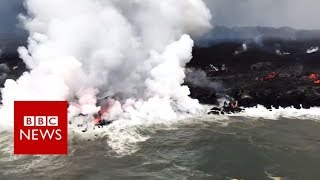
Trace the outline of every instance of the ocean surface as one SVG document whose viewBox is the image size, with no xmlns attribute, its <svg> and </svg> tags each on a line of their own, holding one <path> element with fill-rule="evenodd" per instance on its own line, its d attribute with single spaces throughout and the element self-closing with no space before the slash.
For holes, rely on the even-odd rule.
<svg viewBox="0 0 320 180">
<path fill-rule="evenodd" d="M 226 120 L 218 120 L 214 115 L 186 120 L 170 125 L 154 125 L 135 127 L 133 131 L 143 137 L 136 141 L 128 137 L 121 141 L 115 141 L 116 137 L 110 138 L 107 134 L 102 136 L 88 136 L 84 133 L 72 134 L 69 138 L 69 156 L 13 156 L 12 151 L 12 135 L 8 133 L 0 133 L 0 179 L 22 179 L 26 180 L 43 179 L 47 180 L 54 179 L 82 180 L 87 179 L 119 179 L 136 180 L 153 179 L 157 180 L 178 179 L 197 179 L 201 180 L 222 179 L 246 179 L 250 180 L 279 179 L 316 180 L 320 179 L 320 123 L 313 120 L 286 118 L 282 117 L 277 120 L 268 120 L 261 118 L 254 118 L 243 116 L 230 117 Z M 125 135 L 130 137 L 130 132 Z"/>
</svg>

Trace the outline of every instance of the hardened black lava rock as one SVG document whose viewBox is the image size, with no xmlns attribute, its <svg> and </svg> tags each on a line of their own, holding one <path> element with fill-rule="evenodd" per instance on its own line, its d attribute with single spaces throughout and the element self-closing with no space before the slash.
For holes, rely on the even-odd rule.
<svg viewBox="0 0 320 180">
<path fill-rule="evenodd" d="M 208 47 L 198 47 L 194 48 L 193 57 L 192 61 L 186 67 L 195 71 L 205 71 L 208 80 L 222 82 L 221 89 L 207 89 L 210 93 L 210 97 L 204 88 L 200 91 L 196 91 L 198 84 L 194 82 L 185 82 L 191 89 L 191 97 L 199 99 L 201 103 L 217 105 L 218 99 L 224 97 L 232 101 L 237 101 L 239 107 L 252 107 L 259 104 L 269 108 L 273 107 L 277 108 L 282 107 L 308 108 L 316 106 L 320 106 L 320 77 L 316 75 L 320 74 L 320 54 L 316 47 L 320 47 L 320 40 L 299 41 L 291 40 L 285 40 L 269 39 L 261 42 L 263 44 L 248 43 L 244 46 L 244 42 L 238 42 L 218 43 Z M 211 113 L 218 114 L 219 110 L 213 110 Z M 186 76 L 190 76 L 189 72 Z"/>
</svg>

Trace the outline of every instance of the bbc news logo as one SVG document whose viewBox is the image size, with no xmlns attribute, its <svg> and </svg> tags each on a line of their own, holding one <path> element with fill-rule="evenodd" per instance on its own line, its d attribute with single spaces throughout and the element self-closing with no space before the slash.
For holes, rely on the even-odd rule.
<svg viewBox="0 0 320 180">
<path fill-rule="evenodd" d="M 54 129 L 50 130 L 46 129 L 44 132 L 42 129 L 28 129 L 27 132 L 22 129 L 20 129 L 20 136 L 19 134 L 20 140 L 26 139 L 29 140 L 37 140 L 41 139 L 44 140 L 48 138 L 51 140 L 53 139 L 60 140 L 62 139 L 61 133 L 61 129 Z M 58 127 L 58 116 L 24 116 L 24 126 L 27 127 L 34 127 L 40 126 L 38 127 L 50 126 L 54 126 Z"/>
<path fill-rule="evenodd" d="M 65 101 L 14 101 L 14 154 L 68 154 L 68 148 L 67 141 L 68 143 L 67 130 L 67 109 L 68 103 Z"/>
</svg>

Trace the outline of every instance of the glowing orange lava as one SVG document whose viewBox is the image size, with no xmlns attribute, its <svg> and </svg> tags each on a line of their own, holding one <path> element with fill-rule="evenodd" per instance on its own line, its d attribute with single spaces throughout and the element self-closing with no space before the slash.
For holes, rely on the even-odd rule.
<svg viewBox="0 0 320 180">
<path fill-rule="evenodd" d="M 100 111 L 95 114 L 94 113 L 94 117 L 92 121 L 92 122 L 94 125 L 98 125 L 104 120 L 103 117 L 103 116 L 107 114 L 112 107 L 114 106 L 115 102 L 115 100 L 113 99 L 108 99 L 107 102 L 105 102 L 102 106 L 101 104 L 101 108 Z"/>
<path fill-rule="evenodd" d="M 319 78 L 319 74 L 317 73 L 313 73 L 309 75 L 309 79 L 314 80 L 318 79 Z"/>
<path fill-rule="evenodd" d="M 316 83 L 314 84 L 320 85 L 320 80 L 317 80 L 313 82 Z"/>
<path fill-rule="evenodd" d="M 274 79 L 278 74 L 276 72 L 272 72 L 270 73 L 266 76 L 262 78 L 261 77 L 261 81 L 266 81 Z"/>
</svg>

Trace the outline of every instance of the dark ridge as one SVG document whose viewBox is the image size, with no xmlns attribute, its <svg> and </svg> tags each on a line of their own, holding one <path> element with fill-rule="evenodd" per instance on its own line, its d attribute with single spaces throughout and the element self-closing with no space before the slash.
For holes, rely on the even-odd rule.
<svg viewBox="0 0 320 180">
<path fill-rule="evenodd" d="M 224 42 L 248 42 L 253 41 L 259 44 L 262 41 L 268 39 L 274 39 L 288 41 L 311 41 L 320 40 L 320 30 L 299 30 L 288 27 L 275 28 L 271 27 L 259 27 L 261 26 L 253 27 L 234 27 L 216 26 L 213 30 L 209 32 L 204 36 L 196 41 L 197 46 L 207 47 Z"/>
</svg>

